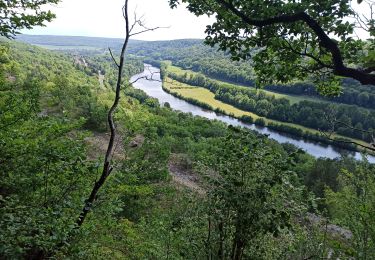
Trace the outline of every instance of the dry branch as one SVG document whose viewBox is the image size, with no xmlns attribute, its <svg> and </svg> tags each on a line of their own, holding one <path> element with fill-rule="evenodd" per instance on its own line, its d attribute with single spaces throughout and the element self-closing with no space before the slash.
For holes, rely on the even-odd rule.
<svg viewBox="0 0 375 260">
<path fill-rule="evenodd" d="M 102 172 L 100 177 L 98 181 L 96 181 L 88 199 L 86 200 L 83 208 L 76 223 L 78 228 L 83 224 L 97 197 L 99 191 L 106 181 L 109 176 L 113 170 L 112 159 L 114 150 L 114 146 L 116 138 L 116 126 L 114 120 L 114 114 L 118 106 L 120 98 L 122 81 L 123 77 L 123 70 L 125 62 L 125 56 L 126 50 L 128 46 L 129 40 L 133 35 L 140 34 L 148 31 L 155 30 L 162 27 L 157 27 L 148 29 L 144 25 L 142 21 L 138 19 L 135 14 L 134 21 L 131 25 L 129 21 L 128 8 L 128 4 L 129 0 L 125 0 L 122 10 L 126 28 L 126 33 L 119 60 L 119 64 L 115 58 L 110 48 L 109 50 L 110 54 L 114 62 L 118 68 L 118 72 L 115 93 L 115 98 L 113 104 L 110 109 L 108 113 L 107 118 L 110 129 L 110 138 L 104 160 Z M 140 31 L 136 33 L 131 33 L 137 25 L 140 25 L 141 27 L 146 29 Z"/>
</svg>

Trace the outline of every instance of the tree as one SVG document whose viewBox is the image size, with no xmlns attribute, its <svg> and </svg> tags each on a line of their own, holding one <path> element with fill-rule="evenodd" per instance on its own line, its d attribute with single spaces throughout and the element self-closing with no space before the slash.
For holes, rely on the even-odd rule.
<svg viewBox="0 0 375 260">
<path fill-rule="evenodd" d="M 301 190 L 293 185 L 293 172 L 288 170 L 290 161 L 285 159 L 281 155 L 270 150 L 264 144 L 264 140 L 255 141 L 248 135 L 235 129 L 226 136 L 213 158 L 209 157 L 205 163 L 213 167 L 216 174 L 212 179 L 212 187 L 208 192 L 208 224 L 209 228 L 207 240 L 207 259 L 266 259 L 289 258 L 281 255 L 271 257 L 272 254 L 276 254 L 276 248 L 267 248 L 265 240 L 279 239 L 283 243 L 289 243 L 286 238 L 282 238 L 285 233 L 292 232 L 292 219 L 305 210 L 301 197 Z"/>
<path fill-rule="evenodd" d="M 0 89 L 0 172 L 1 176 L 0 185 L 0 259 L 44 259 L 54 251 L 57 243 L 65 239 L 66 233 L 75 219 L 81 205 L 82 195 L 85 191 L 88 182 L 91 178 L 90 174 L 94 169 L 93 164 L 86 160 L 85 144 L 83 140 L 85 136 L 84 132 L 78 133 L 77 129 L 82 129 L 83 120 L 77 121 L 66 117 L 62 118 L 45 115 L 41 116 L 40 100 L 42 91 L 45 87 L 37 78 L 30 78 L 23 84 L 10 81 L 6 90 Z M 8 63 L 12 64 L 13 58 L 10 54 Z M 36 61 L 41 57 L 36 55 Z"/>
<path fill-rule="evenodd" d="M 340 188 L 341 189 L 336 192 L 328 188 L 325 192 L 329 209 L 334 219 L 338 224 L 351 230 L 353 237 L 350 241 L 350 244 L 354 251 L 352 256 L 356 259 L 374 259 L 375 255 L 375 217 L 374 219 L 375 209 L 374 201 L 375 197 L 375 182 L 374 167 L 367 162 L 362 162 L 352 173 L 344 169 L 338 179 Z"/>
<path fill-rule="evenodd" d="M 107 117 L 108 122 L 110 129 L 110 139 L 108 143 L 107 149 L 104 160 L 103 166 L 102 173 L 98 181 L 96 181 L 88 198 L 85 202 L 85 204 L 81 212 L 77 221 L 77 227 L 79 227 L 83 224 L 85 220 L 87 215 L 90 211 L 99 191 L 105 183 L 107 179 L 113 170 L 112 159 L 114 151 L 114 147 L 117 133 L 116 132 L 116 127 L 114 119 L 114 115 L 119 104 L 122 85 L 123 83 L 123 72 L 125 64 L 125 54 L 128 46 L 129 40 L 132 36 L 140 34 L 148 31 L 152 31 L 157 29 L 161 27 L 150 28 L 146 28 L 142 19 L 138 19 L 135 13 L 134 22 L 131 24 L 128 11 L 128 4 L 129 0 L 125 0 L 122 10 L 123 12 L 123 17 L 125 21 L 126 35 L 121 50 L 119 62 L 117 62 L 110 48 L 109 50 L 112 58 L 118 70 L 116 87 L 115 90 L 115 97 L 112 105 L 108 112 Z M 137 25 L 141 27 L 140 31 L 135 31 Z M 139 78 L 135 80 L 136 82 Z"/>
<path fill-rule="evenodd" d="M 205 42 L 212 46 L 218 45 L 220 50 L 228 51 L 235 60 L 252 58 L 257 76 L 258 83 L 263 85 L 277 81 L 285 83 L 295 79 L 305 80 L 308 76 L 312 76 L 323 94 L 338 94 L 340 90 L 338 82 L 339 77 L 347 77 L 355 79 L 364 84 L 375 84 L 375 67 L 371 66 L 374 54 L 373 47 L 373 38 L 365 42 L 352 36 L 358 24 L 367 30 L 372 38 L 375 34 L 373 17 L 365 19 L 353 10 L 351 0 L 327 0 L 311 1 L 277 0 L 273 1 L 253 0 L 181 0 L 170 0 L 170 7 L 176 7 L 180 2 L 188 4 L 187 8 L 196 15 L 215 15 L 216 21 L 206 29 L 207 36 Z M 373 7 L 374 3 L 368 0 L 369 6 Z M 354 16 L 359 19 L 347 19 Z"/>
<path fill-rule="evenodd" d="M 56 4 L 60 2 L 60 0 L 11 0 L 13 1 L 5 0 L 0 0 L 0 36 L 4 36 L 8 38 L 14 37 L 19 31 L 21 29 L 25 28 L 30 29 L 34 26 L 44 26 L 44 21 L 50 22 L 56 16 L 50 11 L 45 11 L 41 9 L 49 4 Z"/>
</svg>

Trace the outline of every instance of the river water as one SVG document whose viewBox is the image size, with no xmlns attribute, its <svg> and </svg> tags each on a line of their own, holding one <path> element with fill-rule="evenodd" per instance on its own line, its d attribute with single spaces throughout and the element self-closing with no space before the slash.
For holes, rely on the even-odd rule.
<svg viewBox="0 0 375 260">
<path fill-rule="evenodd" d="M 235 118 L 214 112 L 189 103 L 165 92 L 162 88 L 162 84 L 160 80 L 159 69 L 145 64 L 145 71 L 142 73 L 134 76 L 130 79 L 133 81 L 138 78 L 147 76 L 148 78 L 152 78 L 155 80 L 140 79 L 133 84 L 135 88 L 143 90 L 148 95 L 159 100 L 160 104 L 169 103 L 172 109 L 187 113 L 191 113 L 196 116 L 204 117 L 212 120 L 216 119 L 231 125 L 244 127 L 267 135 L 271 138 L 281 143 L 290 143 L 300 148 L 315 157 L 325 157 L 333 159 L 339 157 L 343 154 L 349 155 L 361 160 L 362 156 L 359 152 L 354 152 L 339 148 L 332 145 L 328 145 L 296 137 L 289 134 L 277 132 L 266 127 L 261 127 L 250 124 L 244 123 Z M 367 158 L 370 162 L 375 163 L 375 157 L 371 156 Z"/>
</svg>

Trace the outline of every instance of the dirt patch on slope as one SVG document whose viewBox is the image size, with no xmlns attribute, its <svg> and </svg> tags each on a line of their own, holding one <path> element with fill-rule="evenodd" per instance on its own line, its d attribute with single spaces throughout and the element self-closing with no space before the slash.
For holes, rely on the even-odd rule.
<svg viewBox="0 0 375 260">
<path fill-rule="evenodd" d="M 191 163 L 185 154 L 171 154 L 168 165 L 168 168 L 174 182 L 191 190 L 201 195 L 205 195 L 206 193 L 205 189 L 203 188 L 197 175 L 192 172 Z"/>
<path fill-rule="evenodd" d="M 105 153 L 106 153 L 108 144 L 110 137 L 111 136 L 107 133 L 93 133 L 93 136 L 87 137 L 85 140 L 87 143 L 89 147 L 88 152 L 88 158 L 91 160 L 97 160 L 99 156 L 100 157 L 104 157 Z M 125 153 L 123 145 L 122 137 L 118 134 L 115 141 L 113 158 L 121 160 L 125 159 Z"/>
<path fill-rule="evenodd" d="M 88 152 L 88 156 L 89 160 L 96 160 L 100 157 L 104 157 L 107 150 L 108 144 L 110 137 L 109 133 L 102 133 L 94 132 L 92 136 L 85 138 L 85 140 L 89 147 Z M 120 133 L 117 133 L 115 142 L 114 143 L 114 149 L 113 158 L 118 160 L 122 160 L 126 159 L 126 152 L 124 148 L 124 144 L 123 139 Z M 136 135 L 129 143 L 127 146 L 131 149 L 139 148 L 143 145 L 145 138 L 141 135 Z"/>
</svg>

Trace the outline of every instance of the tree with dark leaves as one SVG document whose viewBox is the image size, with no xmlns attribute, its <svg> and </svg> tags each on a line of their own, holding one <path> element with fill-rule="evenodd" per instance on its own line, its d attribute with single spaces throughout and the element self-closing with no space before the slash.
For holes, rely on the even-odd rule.
<svg viewBox="0 0 375 260">
<path fill-rule="evenodd" d="M 375 54 L 373 36 L 375 35 L 373 13 L 374 2 L 369 0 L 365 1 L 337 0 L 320 0 L 316 1 L 306 0 L 299 1 L 291 0 L 274 0 L 270 1 L 258 0 L 169 0 L 171 7 L 176 7 L 180 2 L 187 3 L 187 8 L 196 15 L 208 15 L 216 18 L 212 25 L 207 26 L 206 33 L 206 43 L 212 46 L 217 45 L 221 50 L 229 52 L 235 60 L 251 58 L 257 75 L 258 84 L 263 85 L 277 81 L 283 83 L 298 79 L 304 80 L 309 76 L 318 84 L 320 92 L 327 95 L 332 95 L 340 93 L 339 78 L 344 77 L 356 79 L 362 84 L 368 84 L 375 85 L 375 66 L 372 66 Z M 358 27 L 366 31 L 371 39 L 365 40 L 355 36 Z M 356 11 L 354 7 L 359 4 L 368 9 L 371 13 L 364 16 Z"/>
<path fill-rule="evenodd" d="M 51 4 L 56 4 L 60 2 L 60 0 L 0 0 L 0 36 L 4 36 L 8 38 L 13 38 L 20 30 L 25 28 L 30 29 L 35 26 L 44 26 L 44 22 L 50 22 L 56 16 L 50 11 L 43 10 L 45 9 L 43 8 Z"/>
</svg>

